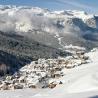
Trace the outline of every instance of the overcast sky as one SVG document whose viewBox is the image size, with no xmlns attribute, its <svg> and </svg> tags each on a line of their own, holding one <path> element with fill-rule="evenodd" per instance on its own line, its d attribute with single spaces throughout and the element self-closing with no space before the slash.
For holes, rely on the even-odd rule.
<svg viewBox="0 0 98 98">
<path fill-rule="evenodd" d="M 43 8 L 47 8 L 51 10 L 83 10 L 90 13 L 97 14 L 98 14 L 98 0 L 0 0 L 0 4 L 3 5 L 18 5 L 19 7 L 19 5 L 34 6 Z"/>
</svg>

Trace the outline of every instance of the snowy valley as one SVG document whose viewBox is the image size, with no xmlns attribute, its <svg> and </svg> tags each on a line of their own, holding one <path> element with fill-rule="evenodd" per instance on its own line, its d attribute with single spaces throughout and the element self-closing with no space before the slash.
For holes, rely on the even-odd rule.
<svg viewBox="0 0 98 98">
<path fill-rule="evenodd" d="M 8 33 L 17 34 L 23 36 L 29 37 L 29 38 L 41 43 L 47 45 L 51 47 L 58 48 L 65 48 L 62 46 L 74 45 L 74 46 L 87 47 L 85 48 L 90 49 L 93 47 L 97 47 L 98 45 L 98 23 L 98 16 L 91 14 L 85 13 L 87 12 L 72 10 L 74 11 L 69 10 L 65 11 L 51 11 L 47 9 L 42 9 L 37 7 L 33 7 L 19 6 L 21 7 L 13 6 L 2 6 L 1 4 L 0 9 L 0 31 L 6 32 Z"/>
<path fill-rule="evenodd" d="M 0 98 L 57 98 L 97 98 L 98 96 L 98 39 L 98 16 L 86 13 L 87 12 L 73 10 L 73 11 L 69 10 L 59 11 L 51 11 L 47 9 L 37 8 L 39 7 L 16 6 L 5 5 L 0 5 Z"/>
</svg>

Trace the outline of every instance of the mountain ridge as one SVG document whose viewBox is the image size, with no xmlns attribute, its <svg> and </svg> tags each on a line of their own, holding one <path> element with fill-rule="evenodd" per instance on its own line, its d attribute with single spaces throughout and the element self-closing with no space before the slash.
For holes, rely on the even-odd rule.
<svg viewBox="0 0 98 98">
<path fill-rule="evenodd" d="M 80 47 L 80 49 L 84 48 L 88 50 L 89 50 L 95 47 L 98 47 L 98 16 L 97 16 L 90 14 L 85 13 L 87 12 L 79 11 L 73 11 L 69 10 L 65 11 L 51 11 L 47 9 L 38 8 L 38 7 L 14 6 L 9 6 L 0 6 L 0 50 L 4 52 L 4 54 L 7 53 L 15 56 L 20 62 L 21 60 L 24 66 L 25 64 L 25 62 L 31 62 L 32 60 L 36 60 L 39 58 L 54 58 L 60 56 L 65 56 L 69 54 L 67 51 L 73 48 L 75 48 L 75 49 Z"/>
</svg>

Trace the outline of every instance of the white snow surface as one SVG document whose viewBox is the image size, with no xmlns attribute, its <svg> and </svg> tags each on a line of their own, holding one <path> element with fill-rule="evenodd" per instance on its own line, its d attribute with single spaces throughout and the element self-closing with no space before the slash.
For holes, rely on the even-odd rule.
<svg viewBox="0 0 98 98">
<path fill-rule="evenodd" d="M 98 67 L 97 69 L 98 65 L 98 49 L 96 49 L 88 53 L 85 54 L 90 57 L 91 61 L 90 63 L 85 64 L 81 66 L 79 66 L 73 69 L 69 69 L 65 70 L 66 75 L 64 77 L 60 78 L 64 81 L 62 85 L 59 85 L 53 89 L 48 89 L 50 88 L 44 89 L 29 89 L 17 90 L 1 91 L 0 92 L 0 98 L 97 98 L 98 96 Z"/>
</svg>

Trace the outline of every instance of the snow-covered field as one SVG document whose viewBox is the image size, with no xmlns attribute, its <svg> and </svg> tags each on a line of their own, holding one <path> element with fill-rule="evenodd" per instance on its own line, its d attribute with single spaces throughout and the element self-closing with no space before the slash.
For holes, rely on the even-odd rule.
<svg viewBox="0 0 98 98">
<path fill-rule="evenodd" d="M 1 91 L 0 94 L 0 98 L 98 98 L 98 91 L 92 91 L 80 93 L 75 93 L 67 94 L 69 93 L 65 94 L 67 93 L 63 94 L 52 94 L 54 95 L 50 94 L 47 94 L 45 90 L 44 92 L 44 90 L 40 92 L 39 90 L 35 91 L 36 90 L 25 89 L 27 90 L 23 90 L 9 91 Z M 62 90 L 63 92 L 63 89 Z"/>
<path fill-rule="evenodd" d="M 16 90 L 0 91 L 0 98 L 97 98 L 98 96 L 98 68 L 97 70 L 98 64 L 98 51 L 97 49 L 93 51 L 86 54 L 86 55 L 90 57 L 91 62 L 83 65 L 82 66 L 74 67 L 76 68 L 66 70 L 66 75 L 63 77 L 61 77 L 61 80 L 64 81 L 64 84 L 60 85 L 57 85 L 55 88 L 51 89 L 48 88 L 44 89 L 38 89 L 40 88 L 34 89 L 28 89 Z"/>
</svg>

